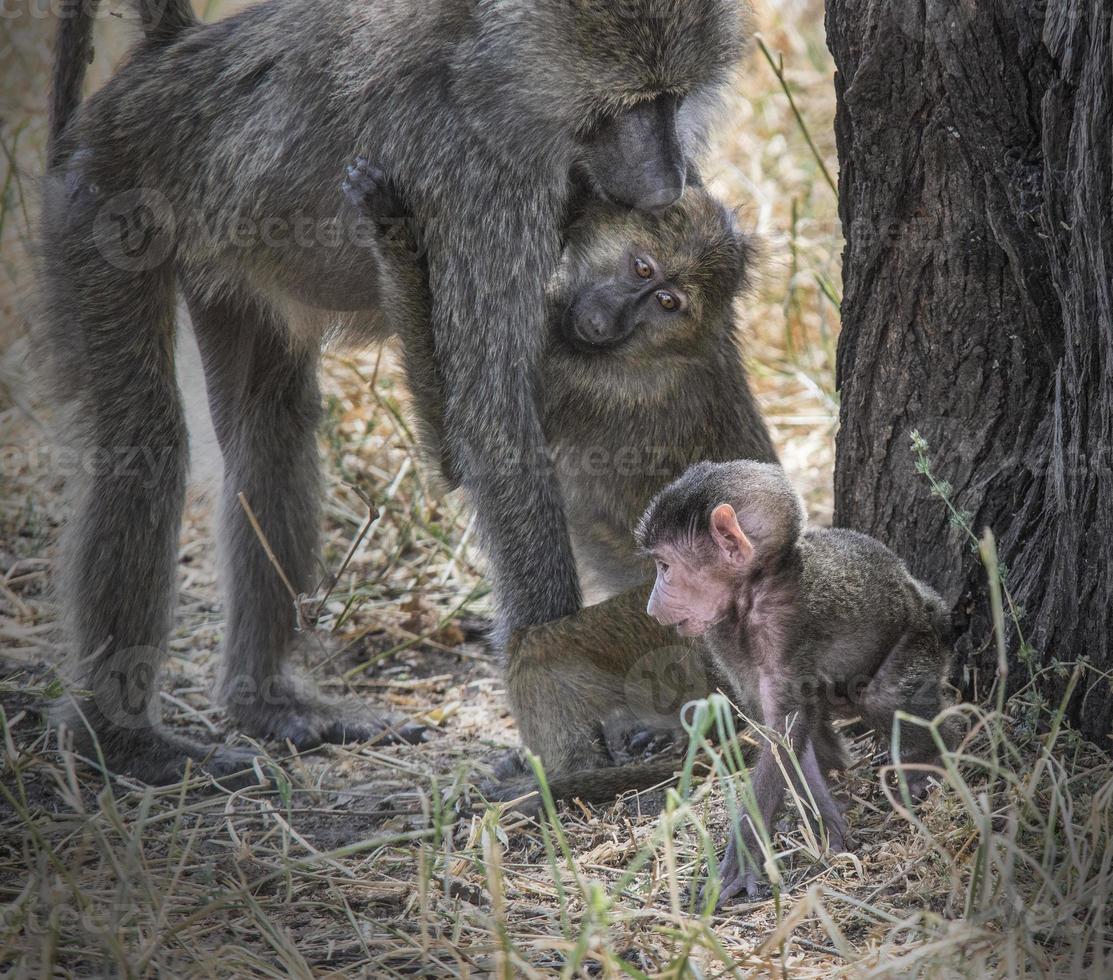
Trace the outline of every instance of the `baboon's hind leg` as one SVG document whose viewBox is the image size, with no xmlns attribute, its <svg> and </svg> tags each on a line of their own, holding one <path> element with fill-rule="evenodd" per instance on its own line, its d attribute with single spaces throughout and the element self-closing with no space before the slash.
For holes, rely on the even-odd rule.
<svg viewBox="0 0 1113 980">
<path fill-rule="evenodd" d="M 895 723 L 894 714 L 899 710 L 916 717 L 930 721 L 951 703 L 944 685 L 948 659 L 938 637 L 930 631 L 914 631 L 902 636 L 887 655 L 860 697 L 858 707 L 863 718 L 888 743 Z M 927 727 L 909 722 L 900 722 L 900 762 L 920 765 L 936 765 L 939 760 L 939 748 L 931 732 Z M 908 769 L 905 774 L 912 797 L 919 798 L 927 792 L 930 773 L 924 769 Z M 958 744 L 961 734 L 957 720 L 951 715 L 941 722 L 940 733 L 943 742 L 949 749 Z"/>
<path fill-rule="evenodd" d="M 169 733 L 160 727 L 158 678 L 166 653 L 175 593 L 179 531 L 187 463 L 186 434 L 173 365 L 174 291 L 171 268 L 139 251 L 113 253 L 94 226 L 98 197 L 79 188 L 67 201 L 48 195 L 44 209 L 44 283 L 48 338 L 59 388 L 74 399 L 75 410 L 68 434 L 76 440 L 82 464 L 70 478 L 71 514 L 63 536 L 58 590 L 66 631 L 68 694 L 56 704 L 53 715 L 73 732 L 74 748 L 92 760 L 102 755 L 108 768 L 158 785 L 178 780 L 190 759 L 218 778 L 249 771 L 253 753 L 224 746 L 206 746 Z"/>
<path fill-rule="evenodd" d="M 291 339 L 283 322 L 249 296 L 206 300 L 187 286 L 190 311 L 202 356 L 213 419 L 225 464 L 219 533 L 226 595 L 226 627 L 224 661 L 218 692 L 232 720 L 245 731 L 260 737 L 288 740 L 303 749 L 325 742 L 357 741 L 392 736 L 394 719 L 377 716 L 358 703 L 326 700 L 290 664 L 290 654 L 298 644 L 294 594 L 310 594 L 315 587 L 321 489 L 316 432 L 321 413 L 317 348 Z M 242 493 L 276 559 L 273 563 L 240 502 Z M 416 726 L 397 727 L 399 737 L 417 738 Z"/>
</svg>

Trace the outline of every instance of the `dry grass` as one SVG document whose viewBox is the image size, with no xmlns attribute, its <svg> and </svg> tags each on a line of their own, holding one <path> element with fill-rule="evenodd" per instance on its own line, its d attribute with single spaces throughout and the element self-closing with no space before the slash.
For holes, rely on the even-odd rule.
<svg viewBox="0 0 1113 980">
<path fill-rule="evenodd" d="M 721 784 L 706 780 L 685 799 L 673 792 L 630 797 L 608 808 L 565 807 L 538 824 L 493 810 L 472 815 L 470 782 L 493 752 L 516 741 L 493 659 L 460 631 L 459 620 L 484 611 L 485 588 L 459 500 L 435 496 L 416 461 L 390 353 L 331 356 L 327 366 L 328 422 L 323 438 L 329 473 L 325 564 L 338 569 L 354 540 L 360 543 L 327 607 L 310 667 L 321 683 L 422 718 L 434 726 L 430 742 L 416 748 L 334 748 L 303 757 L 276 757 L 287 778 L 231 795 L 189 783 L 161 790 L 123 784 L 116 792 L 58 748 L 41 724 L 40 709 L 54 688 L 55 614 L 49 595 L 53 534 L 63 515 L 56 461 L 47 448 L 51 416 L 24 383 L 23 344 L 15 343 L 0 366 L 0 642 L 5 651 L 0 720 L 0 969 L 19 975 L 316 976 L 338 974 L 697 976 L 747 975 L 1108 976 L 1111 965 L 1113 766 L 1059 725 L 1053 709 L 1014 704 L 967 710 L 972 735 L 938 775 L 943 786 L 916 812 L 891 805 L 873 772 L 880 751 L 865 738 L 855 742 L 857 764 L 842 782 L 857 853 L 825 858 L 806 823 L 791 821 L 775 837 L 781 885 L 771 900 L 714 914 L 699 899 L 709 853 L 724 839 L 727 813 Z M 762 285 L 742 309 L 754 382 L 787 467 L 806 494 L 815 520 L 828 521 L 835 400 L 833 380 L 841 242 L 833 193 L 769 63 L 754 55 L 710 173 L 716 187 L 768 241 Z M 29 317 L 27 259 L 42 136 L 42 75 L 47 53 L 39 23 L 0 21 L 5 69 L 0 137 L 8 164 L 0 183 L 0 338 L 19 336 Z M 223 624 L 215 580 L 208 457 L 203 434 L 181 547 L 181 599 L 163 706 L 169 724 L 203 735 L 222 735 L 222 717 L 206 697 Z M 826 168 L 834 173 L 833 96 L 819 0 L 768 0 L 758 18 L 769 52 L 783 53 L 786 79 Z M 94 73 L 102 78 L 122 44 L 108 29 Z M 367 510 L 365 493 L 384 514 L 361 541 Z"/>
</svg>

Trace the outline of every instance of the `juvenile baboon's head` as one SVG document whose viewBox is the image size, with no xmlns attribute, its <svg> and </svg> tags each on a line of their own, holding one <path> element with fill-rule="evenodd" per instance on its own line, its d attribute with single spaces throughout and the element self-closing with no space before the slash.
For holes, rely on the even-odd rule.
<svg viewBox="0 0 1113 980">
<path fill-rule="evenodd" d="M 670 363 L 711 357 L 734 328 L 731 305 L 748 283 L 755 248 L 742 231 L 733 213 L 703 189 L 692 186 L 675 206 L 654 215 L 594 202 L 570 228 L 559 272 L 549 293 L 556 330 L 554 343 L 565 357 L 585 362 L 602 357 L 649 372 L 667 369 Z"/>
</svg>

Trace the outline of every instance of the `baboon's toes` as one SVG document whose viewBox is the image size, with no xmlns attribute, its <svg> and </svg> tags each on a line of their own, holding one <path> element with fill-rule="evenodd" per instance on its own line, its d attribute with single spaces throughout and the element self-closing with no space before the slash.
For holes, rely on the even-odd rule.
<svg viewBox="0 0 1113 980">
<path fill-rule="evenodd" d="M 525 759 L 524 755 L 521 750 L 511 749 L 500 755 L 494 762 L 493 766 L 494 778 L 496 782 L 504 782 L 525 777 L 531 775 L 532 771 Z"/>
<path fill-rule="evenodd" d="M 304 714 L 292 711 L 286 711 L 279 718 L 273 719 L 266 736 L 268 739 L 291 744 L 300 752 L 308 751 L 318 747 L 325 741 L 322 731 L 323 723 L 319 717 L 311 713 Z"/>
<path fill-rule="evenodd" d="M 746 899 L 750 901 L 758 901 L 768 893 L 768 886 L 762 883 L 754 871 L 748 870 L 723 881 L 722 888 L 716 907 L 719 911 L 731 904 L 741 895 L 745 895 Z"/>
<path fill-rule="evenodd" d="M 926 772 L 916 772 L 905 775 L 911 800 L 916 803 L 922 802 L 930 792 L 932 787 L 931 778 L 931 774 Z"/>
<path fill-rule="evenodd" d="M 406 722 L 396 728 L 398 740 L 406 744 L 420 744 L 428 740 L 428 729 L 425 725 L 414 722 Z"/>
<path fill-rule="evenodd" d="M 833 821 L 827 824 L 828 844 L 829 850 L 834 854 L 839 854 L 847 852 L 850 849 L 848 843 L 848 836 L 845 827 L 835 826 Z"/>
<path fill-rule="evenodd" d="M 456 619 L 456 624 L 463 633 L 466 641 L 488 644 L 495 626 L 490 618 L 478 616 L 463 616 Z"/>
<path fill-rule="evenodd" d="M 614 764 L 623 764 L 647 759 L 667 751 L 679 754 L 687 744 L 682 731 L 670 728 L 635 727 L 616 731 L 607 730 L 605 725 L 604 733 L 608 751 Z"/>
<path fill-rule="evenodd" d="M 677 748 L 678 740 L 675 732 L 670 730 L 666 731 L 647 730 L 637 733 L 629 740 L 628 747 L 630 753 L 634 755 L 651 756 L 671 748 Z"/>
<path fill-rule="evenodd" d="M 92 764 L 99 769 L 101 757 L 110 774 L 129 777 L 156 786 L 170 785 L 182 781 L 188 770 L 191 776 L 208 775 L 223 789 L 238 789 L 258 784 L 258 778 L 253 765 L 257 753 L 247 749 L 218 744 L 210 745 L 155 729 L 138 729 L 125 732 L 118 730 L 102 734 L 97 745 L 87 738 L 74 747 Z"/>
</svg>

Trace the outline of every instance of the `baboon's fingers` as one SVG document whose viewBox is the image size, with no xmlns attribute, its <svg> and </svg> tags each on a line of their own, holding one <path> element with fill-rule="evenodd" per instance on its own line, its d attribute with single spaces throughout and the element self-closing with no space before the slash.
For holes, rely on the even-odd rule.
<svg viewBox="0 0 1113 980">
<path fill-rule="evenodd" d="M 380 745 L 395 744 L 420 744 L 427 740 L 428 726 L 416 722 L 392 720 L 389 716 L 378 718 L 370 718 L 355 721 L 349 720 L 338 721 L 322 730 L 320 734 L 321 741 L 330 744 L 347 744 L 363 742 L 373 742 Z"/>
<path fill-rule="evenodd" d="M 392 714 L 377 714 L 358 705 L 347 704 L 335 705 L 322 702 L 289 706 L 269 717 L 265 737 L 290 743 L 299 751 L 308 751 L 324 744 L 343 744 L 374 743 L 379 745 L 396 744 L 419 744 L 427 739 L 428 727 Z"/>
<path fill-rule="evenodd" d="M 618 756 L 625 755 L 630 757 L 647 759 L 666 751 L 678 754 L 686 745 L 686 740 L 681 731 L 674 729 L 659 729 L 648 728 L 630 733 L 624 745 L 617 750 L 612 750 L 612 754 Z"/>
</svg>

